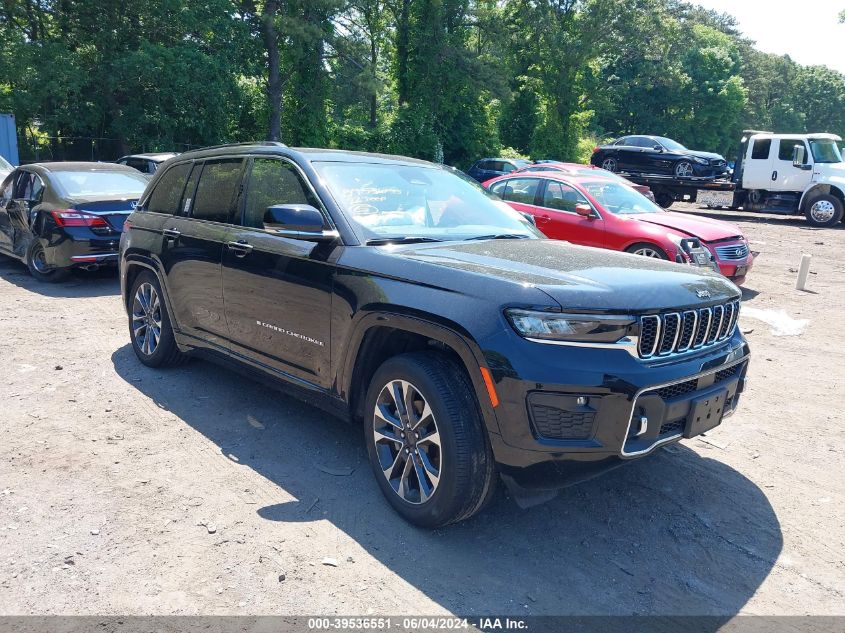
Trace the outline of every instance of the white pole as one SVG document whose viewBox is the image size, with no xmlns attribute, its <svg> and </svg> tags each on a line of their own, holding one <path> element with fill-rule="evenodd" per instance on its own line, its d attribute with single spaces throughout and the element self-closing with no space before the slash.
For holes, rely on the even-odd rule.
<svg viewBox="0 0 845 633">
<path fill-rule="evenodd" d="M 796 289 L 803 291 L 806 290 L 806 285 L 810 267 L 812 256 L 808 254 L 803 254 L 799 268 Z"/>
</svg>

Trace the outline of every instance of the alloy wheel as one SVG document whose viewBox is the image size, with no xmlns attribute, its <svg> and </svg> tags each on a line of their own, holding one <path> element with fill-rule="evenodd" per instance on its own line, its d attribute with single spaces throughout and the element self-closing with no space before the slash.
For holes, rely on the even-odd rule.
<svg viewBox="0 0 845 633">
<path fill-rule="evenodd" d="M 676 177 L 681 178 L 687 178 L 692 177 L 694 173 L 692 164 L 688 162 L 682 162 L 675 166 L 675 173 Z"/>
<path fill-rule="evenodd" d="M 132 332 L 138 347 L 144 355 L 149 356 L 153 354 L 158 347 L 161 334 L 162 321 L 161 304 L 157 290 L 149 283 L 143 283 L 137 289 L 134 297 L 132 311 Z"/>
<path fill-rule="evenodd" d="M 373 415 L 373 439 L 381 470 L 394 492 L 404 501 L 417 505 L 427 502 L 438 488 L 442 470 L 441 440 L 435 418 L 428 402 L 415 386 L 405 380 L 393 380 L 383 387 L 377 399 Z"/>
<path fill-rule="evenodd" d="M 655 249 L 647 247 L 643 247 L 633 251 L 633 254 L 647 257 L 660 259 L 664 259 L 662 255 Z"/>
<path fill-rule="evenodd" d="M 836 210 L 833 204 L 827 200 L 819 200 L 813 204 L 810 210 L 810 215 L 814 221 L 821 224 L 830 222 L 834 216 Z"/>
<path fill-rule="evenodd" d="M 618 167 L 616 159 L 610 158 L 606 158 L 602 163 L 602 169 L 612 172 L 616 172 Z"/>
<path fill-rule="evenodd" d="M 39 273 L 45 274 L 49 273 L 51 269 L 46 260 L 46 255 L 42 246 L 36 245 L 33 249 L 31 257 L 32 265 Z"/>
</svg>

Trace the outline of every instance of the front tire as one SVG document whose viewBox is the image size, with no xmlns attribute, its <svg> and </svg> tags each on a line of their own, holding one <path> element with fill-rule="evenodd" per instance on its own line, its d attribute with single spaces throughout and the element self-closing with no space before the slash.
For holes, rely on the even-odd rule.
<svg viewBox="0 0 845 633">
<path fill-rule="evenodd" d="M 26 257 L 26 264 L 31 275 L 37 280 L 42 282 L 55 283 L 63 281 L 70 275 L 70 268 L 62 268 L 52 267 L 47 264 L 45 250 L 40 240 L 35 237 L 27 250 Z"/>
<path fill-rule="evenodd" d="M 435 528 L 466 519 L 478 512 L 494 494 L 496 472 L 492 453 L 471 383 L 461 367 L 447 355 L 433 352 L 419 352 L 400 355 L 389 359 L 375 372 L 366 397 L 364 428 L 368 456 L 379 486 L 391 506 L 410 523 L 426 528 Z"/>
<path fill-rule="evenodd" d="M 831 195 L 822 195 L 811 200 L 807 207 L 805 214 L 807 221 L 811 226 L 819 228 L 825 228 L 833 226 L 842 220 L 843 216 L 843 202 L 838 198 Z"/>
<path fill-rule="evenodd" d="M 648 243 L 637 243 L 627 248 L 626 252 L 631 254 L 658 259 L 668 260 L 669 258 L 665 251 L 656 245 Z"/>
<path fill-rule="evenodd" d="M 145 365 L 155 368 L 174 366 L 182 363 L 189 357 L 178 349 L 160 285 L 156 276 L 149 272 L 144 271 L 138 275 L 133 284 L 129 300 L 129 329 L 133 350 L 140 361 Z"/>
<path fill-rule="evenodd" d="M 681 161 L 675 165 L 674 170 L 674 174 L 676 178 L 690 178 L 694 176 L 694 169 L 692 163 L 688 161 Z"/>
</svg>

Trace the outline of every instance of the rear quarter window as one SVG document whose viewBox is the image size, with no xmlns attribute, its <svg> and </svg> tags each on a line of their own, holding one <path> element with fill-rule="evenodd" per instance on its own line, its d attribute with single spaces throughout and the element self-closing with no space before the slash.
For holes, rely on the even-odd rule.
<svg viewBox="0 0 845 633">
<path fill-rule="evenodd" d="M 151 195 L 146 209 L 151 212 L 167 214 L 177 214 L 183 191 L 191 167 L 191 163 L 182 163 L 174 166 L 162 175 Z"/>
</svg>

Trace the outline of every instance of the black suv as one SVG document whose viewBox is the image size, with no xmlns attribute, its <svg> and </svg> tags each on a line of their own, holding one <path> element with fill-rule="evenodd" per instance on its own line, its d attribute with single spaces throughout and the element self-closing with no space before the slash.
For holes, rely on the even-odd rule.
<svg viewBox="0 0 845 633">
<path fill-rule="evenodd" d="M 174 365 L 195 354 L 234 360 L 336 414 L 362 423 L 369 459 L 380 487 L 393 507 L 409 521 L 429 528 L 464 519 L 477 512 L 492 495 L 499 476 L 519 495 L 532 497 L 648 454 L 660 446 L 708 431 L 734 410 L 744 386 L 749 351 L 737 325 L 740 291 L 720 275 L 671 263 L 546 240 L 524 217 L 451 169 L 407 158 L 260 143 L 193 151 L 168 161 L 157 173 L 125 226 L 121 241 L 121 284 L 132 344 L 140 362 L 153 367 Z"/>
</svg>

